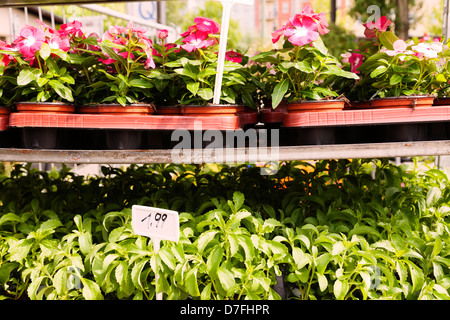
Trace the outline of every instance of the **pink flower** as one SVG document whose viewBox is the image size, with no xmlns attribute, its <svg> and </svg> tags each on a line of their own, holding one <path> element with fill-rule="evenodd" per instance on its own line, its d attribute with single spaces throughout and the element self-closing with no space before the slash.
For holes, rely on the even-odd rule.
<svg viewBox="0 0 450 320">
<path fill-rule="evenodd" d="M 150 68 L 154 69 L 156 67 L 153 58 L 153 44 L 151 40 L 147 38 L 144 37 L 139 40 L 139 43 L 145 44 L 145 47 L 144 52 L 146 53 L 147 57 L 144 67 L 146 68 Z"/>
<path fill-rule="evenodd" d="M 310 5 L 308 4 L 309 5 L 305 6 L 301 13 L 296 15 L 300 18 L 307 17 L 308 17 L 314 20 L 314 21 L 317 25 L 317 29 L 321 35 L 323 35 L 329 32 L 328 25 L 326 18 L 326 16 L 323 12 L 318 14 L 314 13 L 314 12 Z"/>
<path fill-rule="evenodd" d="M 34 58 L 35 52 L 41 49 L 42 45 L 45 41 L 45 36 L 42 30 L 38 28 L 28 25 L 21 29 L 20 35 L 13 43 L 22 55 L 27 58 Z"/>
<path fill-rule="evenodd" d="M 383 16 L 378 19 L 377 19 L 375 23 L 371 22 L 363 24 L 366 28 L 364 33 L 367 38 L 372 38 L 377 37 L 377 33 L 384 32 L 386 31 L 389 26 L 392 22 L 385 16 Z"/>
<path fill-rule="evenodd" d="M 317 28 L 317 25 L 312 18 L 307 17 L 299 18 L 299 16 L 294 16 L 296 17 L 290 19 L 290 23 L 292 24 L 293 28 L 286 28 L 283 33 L 293 45 L 302 46 L 306 44 L 310 43 L 314 41 L 319 37 L 319 33 L 316 32 Z"/>
<path fill-rule="evenodd" d="M 380 52 L 384 52 L 388 55 L 391 56 L 395 56 L 399 54 L 407 54 L 405 55 L 413 54 L 412 50 L 407 50 L 408 46 L 409 46 L 414 43 L 412 41 L 408 43 L 401 39 L 397 40 L 393 43 L 393 50 L 387 50 L 386 48 L 382 48 Z M 403 61 L 405 57 L 406 56 L 402 56 L 399 58 Z"/>
<path fill-rule="evenodd" d="M 352 55 L 352 53 L 351 52 L 348 52 L 341 54 L 342 59 L 341 60 L 342 63 L 349 63 L 349 59 Z"/>
<path fill-rule="evenodd" d="M 185 37 L 195 32 L 196 30 L 197 32 L 197 28 L 196 25 L 192 25 L 194 26 L 189 26 L 187 31 L 179 35 L 182 37 Z"/>
<path fill-rule="evenodd" d="M 184 44 L 181 47 L 188 52 L 190 52 L 194 51 L 198 49 L 206 48 L 212 45 L 217 44 L 217 39 L 213 38 L 209 38 L 207 33 L 198 30 L 194 33 L 191 34 L 182 40 Z"/>
<path fill-rule="evenodd" d="M 75 20 L 72 22 L 61 25 L 57 32 L 58 32 L 59 35 L 63 37 L 72 36 L 82 37 L 83 35 L 83 31 L 81 30 L 82 24 L 80 21 Z"/>
<path fill-rule="evenodd" d="M 49 40 L 49 44 L 52 49 L 59 49 L 66 52 L 69 51 L 70 47 L 70 43 L 68 38 L 62 38 L 56 35 Z"/>
<path fill-rule="evenodd" d="M 350 57 L 348 59 L 349 64 L 350 62 L 351 68 L 351 72 L 356 73 L 358 73 L 361 72 L 356 70 L 362 65 L 363 61 L 363 55 L 358 53 L 352 53 Z"/>
<path fill-rule="evenodd" d="M 161 40 L 163 40 L 167 38 L 168 36 L 168 30 L 164 29 L 160 30 L 158 30 L 157 33 L 157 37 Z"/>
<path fill-rule="evenodd" d="M 285 25 L 284 25 L 279 29 L 273 32 L 272 33 L 272 42 L 274 43 L 278 42 L 281 36 L 284 35 L 284 31 L 290 28 L 293 28 L 293 26 L 290 21 Z"/>
<path fill-rule="evenodd" d="M 215 34 L 219 32 L 220 28 L 220 24 L 213 20 L 208 18 L 201 17 L 197 17 L 193 20 L 195 21 L 197 30 L 204 32 L 208 34 Z"/>
<path fill-rule="evenodd" d="M 13 59 L 10 55 L 6 54 L 0 54 L 0 66 L 6 67 Z M 11 46 L 5 42 L 0 40 L 0 50 L 10 51 L 11 50 Z"/>
<path fill-rule="evenodd" d="M 234 51 L 227 51 L 225 54 L 225 59 L 232 62 L 237 63 L 241 63 L 242 61 L 242 54 L 239 53 Z"/>
<path fill-rule="evenodd" d="M 122 33 L 129 34 L 136 33 L 138 37 L 144 37 L 147 31 L 145 28 L 139 27 L 135 27 L 133 22 L 131 21 L 127 24 L 129 25 L 125 28 L 123 29 L 126 31 Z"/>
</svg>

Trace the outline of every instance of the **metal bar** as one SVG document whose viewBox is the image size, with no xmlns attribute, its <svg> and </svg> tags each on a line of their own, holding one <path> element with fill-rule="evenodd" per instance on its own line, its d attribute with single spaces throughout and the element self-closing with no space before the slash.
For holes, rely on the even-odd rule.
<svg viewBox="0 0 450 320">
<path fill-rule="evenodd" d="M 28 25 L 29 23 L 28 7 L 24 7 L 25 19 L 25 24 Z"/>
<path fill-rule="evenodd" d="M 449 16 L 450 18 L 449 10 L 450 12 L 450 0 L 444 0 L 443 19 L 442 33 L 443 35 L 445 43 L 447 40 L 448 42 L 449 37 L 450 21 Z"/>
<path fill-rule="evenodd" d="M 52 5 L 50 9 L 51 11 L 50 10 L 51 14 L 51 25 L 54 30 L 55 28 L 55 19 L 54 8 Z"/>
<path fill-rule="evenodd" d="M 172 32 L 176 33 L 176 29 L 156 22 L 150 21 L 143 19 L 130 15 L 113 10 L 99 5 L 91 4 L 87 4 L 85 5 L 80 5 L 80 7 L 93 11 L 104 14 L 121 19 L 128 21 L 133 21 L 134 23 L 142 25 L 148 27 L 160 29 L 171 29 Z"/>
<path fill-rule="evenodd" d="M 255 149 L 243 148 L 233 149 L 234 155 L 230 158 L 224 157 L 223 149 L 197 149 L 184 151 L 191 154 L 191 158 L 178 158 L 173 156 L 173 151 L 169 149 L 165 150 L 160 149 L 156 150 L 52 150 L 0 148 L 0 160 L 13 162 L 54 163 L 71 163 L 80 164 L 84 163 L 101 164 L 119 164 L 170 163 L 246 163 L 279 161 L 335 159 L 370 158 L 381 158 L 450 155 L 450 141 L 404 142 L 361 144 L 309 146 L 293 146 L 274 148 L 267 148 L 266 152 L 259 154 Z"/>
</svg>

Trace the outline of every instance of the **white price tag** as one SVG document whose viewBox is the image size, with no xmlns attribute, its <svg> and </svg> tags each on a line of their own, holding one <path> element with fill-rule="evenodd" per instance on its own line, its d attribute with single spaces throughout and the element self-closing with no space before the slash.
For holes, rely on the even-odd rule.
<svg viewBox="0 0 450 320">
<path fill-rule="evenodd" d="M 149 237 L 155 240 L 166 240 L 178 242 L 179 240 L 179 221 L 178 212 L 175 211 L 151 207 L 136 205 L 132 205 L 132 227 L 135 234 Z"/>
<path fill-rule="evenodd" d="M 132 228 L 135 234 L 150 237 L 152 240 L 155 253 L 159 252 L 161 240 L 167 240 L 177 242 L 179 241 L 179 219 L 178 212 L 170 210 L 138 205 L 132 205 Z M 162 300 L 162 292 L 156 294 L 156 300 Z M 157 282 L 159 277 L 157 273 L 155 276 L 155 281 Z"/>
</svg>

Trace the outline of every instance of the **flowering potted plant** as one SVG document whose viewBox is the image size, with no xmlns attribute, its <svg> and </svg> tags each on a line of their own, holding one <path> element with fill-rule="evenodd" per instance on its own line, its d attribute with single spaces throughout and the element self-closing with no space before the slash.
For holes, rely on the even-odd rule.
<svg viewBox="0 0 450 320">
<path fill-rule="evenodd" d="M 17 86 L 17 74 L 18 70 L 16 65 L 17 63 L 15 59 L 9 54 L 12 49 L 10 45 L 5 42 L 0 41 L 0 115 L 9 114 L 14 102 L 19 96 L 19 91 L 15 90 Z"/>
<path fill-rule="evenodd" d="M 220 102 L 224 103 L 217 106 L 212 105 L 218 56 L 217 51 L 218 50 L 220 25 L 212 19 L 201 17 L 196 17 L 193 25 L 189 27 L 187 31 L 181 34 L 181 38 L 173 44 L 164 44 L 164 35 L 160 36 L 161 44 L 155 46 L 156 51 L 155 58 L 159 67 L 149 76 L 156 80 L 155 86 L 159 89 L 155 96 L 155 100 L 167 105 L 177 102 L 180 112 L 184 114 L 213 113 L 223 114 L 227 113 L 232 114 L 244 110 L 244 106 L 255 108 L 255 102 L 253 94 L 257 91 L 256 85 L 252 82 L 253 78 L 244 66 L 249 59 L 240 53 L 231 50 L 227 52 L 223 77 L 223 83 Z M 158 108 L 162 110 L 166 108 Z"/>
<path fill-rule="evenodd" d="M 321 102 L 329 99 L 329 103 L 316 105 L 323 110 L 330 110 L 336 101 L 332 101 L 339 97 L 340 93 L 333 90 L 333 83 L 342 79 L 355 79 L 359 77 L 354 73 L 341 69 L 339 60 L 331 55 L 322 40 L 320 36 L 329 32 L 327 22 L 324 13 L 316 14 L 308 4 L 302 12 L 289 19 L 287 23 L 278 30 L 272 33 L 272 43 L 277 43 L 282 36 L 284 39 L 283 48 L 263 52 L 251 58 L 257 62 L 268 62 L 272 64 L 277 75 L 278 81 L 274 88 L 271 96 L 273 109 L 277 107 L 284 98 L 288 101 L 288 110 L 295 110 L 308 111 L 315 107 L 302 102 L 310 101 Z M 342 110 L 344 102 L 339 100 L 337 108 Z"/>
<path fill-rule="evenodd" d="M 88 111 L 92 112 L 92 105 L 96 108 L 98 112 L 116 114 L 124 113 L 131 114 L 147 114 L 155 112 L 153 106 L 149 103 L 151 99 L 150 89 L 153 88 L 153 83 L 147 77 L 155 66 L 152 54 L 152 40 L 145 36 L 146 29 L 136 27 L 130 22 L 127 27 L 111 26 L 98 41 L 98 44 L 82 51 L 91 53 L 96 59 L 92 65 L 88 76 L 94 79 L 89 79 L 88 92 L 85 96 L 91 99 L 87 101 Z"/>
<path fill-rule="evenodd" d="M 354 88 L 359 93 L 359 97 L 371 101 L 372 106 L 384 106 L 388 107 L 399 106 L 431 106 L 443 77 L 439 70 L 439 55 L 443 50 L 443 44 L 439 42 L 428 43 L 411 41 L 407 42 L 398 38 L 393 32 L 386 30 L 391 23 L 386 17 L 382 17 L 375 22 L 365 25 L 366 29 L 365 34 L 369 41 L 362 45 L 363 62 L 357 69 L 360 73 L 361 79 Z M 376 42 L 370 41 L 372 38 Z"/>
<path fill-rule="evenodd" d="M 68 53 L 70 47 L 69 38 L 41 22 L 38 27 L 28 25 L 22 28 L 19 35 L 12 43 L 8 53 L 14 62 L 17 70 L 16 87 L 18 100 L 21 101 L 16 103 L 18 111 L 24 111 L 34 107 L 36 102 L 40 111 L 57 112 L 74 112 L 73 86 L 75 82 L 68 69 L 70 59 Z"/>
</svg>

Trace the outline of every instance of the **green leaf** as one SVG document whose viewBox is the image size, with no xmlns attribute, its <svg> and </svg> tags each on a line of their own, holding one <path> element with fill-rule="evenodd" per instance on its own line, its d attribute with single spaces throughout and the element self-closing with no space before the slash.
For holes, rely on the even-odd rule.
<svg viewBox="0 0 450 320">
<path fill-rule="evenodd" d="M 21 262 L 26 258 L 30 251 L 34 243 L 34 239 L 22 239 L 15 243 L 10 247 L 9 252 L 11 253 L 10 260 L 13 261 Z"/>
<path fill-rule="evenodd" d="M 233 198 L 234 208 L 232 208 L 234 213 L 235 213 L 243 206 L 245 199 L 244 193 L 237 191 L 233 193 Z"/>
<path fill-rule="evenodd" d="M 426 203 L 428 207 L 432 207 L 433 206 L 438 202 L 441 197 L 442 192 L 441 191 L 438 187 L 431 187 L 427 193 L 426 199 Z"/>
<path fill-rule="evenodd" d="M 403 76 L 398 74 L 394 74 L 391 78 L 390 81 L 390 85 L 395 85 L 401 82 L 401 81 L 403 77 Z"/>
<path fill-rule="evenodd" d="M 325 45 L 321 37 L 319 36 L 313 43 L 313 45 L 315 48 L 319 50 L 319 52 L 323 54 L 323 55 L 327 55 L 328 51 L 328 50 Z"/>
<path fill-rule="evenodd" d="M 229 269 L 223 266 L 220 266 L 218 270 L 218 276 L 220 283 L 222 287 L 227 293 L 227 295 L 231 295 L 233 292 L 235 288 L 236 284 L 233 274 Z"/>
<path fill-rule="evenodd" d="M 289 79 L 284 79 L 276 85 L 272 94 L 272 108 L 274 109 L 277 107 L 284 97 L 289 88 L 289 83 L 290 85 Z"/>
<path fill-rule="evenodd" d="M 200 83 L 198 82 L 191 82 L 186 85 L 188 86 L 186 86 L 189 91 L 195 96 L 196 96 L 200 87 Z"/>
<path fill-rule="evenodd" d="M 200 295 L 197 278 L 197 271 L 199 271 L 195 268 L 188 271 L 186 276 L 185 283 L 186 288 L 188 293 L 192 296 L 195 297 Z"/>
<path fill-rule="evenodd" d="M 87 232 L 81 232 L 79 236 L 79 242 L 80 250 L 84 255 L 88 255 L 90 252 L 92 248 L 92 238 L 91 233 Z"/>
<path fill-rule="evenodd" d="M 337 279 L 334 284 L 333 287 L 333 292 L 337 300 L 343 300 L 348 292 L 349 286 L 348 282 L 344 280 L 344 281 Z"/>
<path fill-rule="evenodd" d="M 138 88 L 149 89 L 153 88 L 153 86 L 152 82 L 149 81 L 141 78 L 139 79 L 134 79 L 129 81 L 129 86 Z"/>
<path fill-rule="evenodd" d="M 297 247 L 293 247 L 292 250 L 292 256 L 296 265 L 296 268 L 299 270 L 303 268 L 306 265 L 310 263 L 311 263 L 311 258 L 309 254 L 305 254 L 301 248 Z"/>
<path fill-rule="evenodd" d="M 326 268 L 329 262 L 332 260 L 333 256 L 329 253 L 324 253 L 316 259 L 316 266 L 318 274 L 324 274 Z"/>
<path fill-rule="evenodd" d="M 387 67 L 382 65 L 383 66 L 378 66 L 376 69 L 371 72 L 370 77 L 373 78 L 374 78 L 386 72 L 387 71 Z"/>
<path fill-rule="evenodd" d="M 213 90 L 209 88 L 201 88 L 198 90 L 198 94 L 203 100 L 208 101 L 212 99 L 214 95 Z"/>
<path fill-rule="evenodd" d="M 81 279 L 83 286 L 82 293 L 83 297 L 87 300 L 103 300 L 104 298 L 101 292 L 99 285 L 91 280 L 83 278 L 81 278 Z"/>
<path fill-rule="evenodd" d="M 175 258 L 173 254 L 169 248 L 165 247 L 164 247 L 159 250 L 158 254 L 163 262 L 172 270 L 174 270 L 176 266 L 176 263 Z"/>
<path fill-rule="evenodd" d="M 206 265 L 208 274 L 212 277 L 217 278 L 218 274 L 218 269 L 221 263 L 223 256 L 224 253 L 222 247 L 219 245 L 214 247 L 214 248 L 209 255 L 207 261 Z"/>
<path fill-rule="evenodd" d="M 0 283 L 3 284 L 4 284 L 9 281 L 11 271 L 18 267 L 19 265 L 18 263 L 14 262 L 5 262 L 0 265 Z"/>
<path fill-rule="evenodd" d="M 204 232 L 198 237 L 197 242 L 197 246 L 199 253 L 203 253 L 203 252 L 206 247 L 212 240 L 218 232 L 218 230 L 209 230 L 205 232 Z"/>
<path fill-rule="evenodd" d="M 17 84 L 20 86 L 24 86 L 28 84 L 33 81 L 37 81 L 37 80 L 42 74 L 43 73 L 39 70 L 41 69 L 31 68 L 27 68 L 29 69 L 25 69 L 21 70 L 17 78 Z"/>
<path fill-rule="evenodd" d="M 319 287 L 322 292 L 325 291 L 328 285 L 328 281 L 325 275 L 318 274 L 318 279 Z"/>
<path fill-rule="evenodd" d="M 53 278 L 53 284 L 56 290 L 57 294 L 61 295 L 66 293 L 67 289 L 67 280 L 68 280 L 66 268 L 60 268 L 55 274 Z"/>
<path fill-rule="evenodd" d="M 13 213 L 9 213 L 2 215 L 0 218 L 0 226 L 8 222 L 22 222 L 22 220 L 20 217 Z"/>
<path fill-rule="evenodd" d="M 391 31 L 385 31 L 387 32 L 383 32 L 379 35 L 379 39 L 380 41 L 387 49 L 392 50 L 394 49 L 393 44 L 396 41 L 400 39 Z"/>
<path fill-rule="evenodd" d="M 42 45 L 40 51 L 39 49 L 39 53 L 41 57 L 43 60 L 47 60 L 47 59 L 51 54 L 51 49 L 50 45 L 44 42 Z"/>
<path fill-rule="evenodd" d="M 353 229 L 349 232 L 348 237 L 349 238 L 356 234 L 357 235 L 362 235 L 366 234 L 375 236 L 376 237 L 381 238 L 381 234 L 374 228 L 369 226 L 363 225 L 355 225 Z"/>
</svg>

